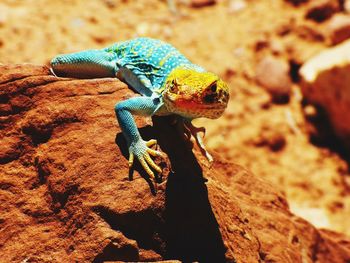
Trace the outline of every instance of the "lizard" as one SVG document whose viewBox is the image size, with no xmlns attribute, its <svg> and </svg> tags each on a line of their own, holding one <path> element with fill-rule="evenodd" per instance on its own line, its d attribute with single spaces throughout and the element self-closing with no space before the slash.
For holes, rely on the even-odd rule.
<svg viewBox="0 0 350 263">
<path fill-rule="evenodd" d="M 204 117 L 212 119 L 216 119 L 222 115 L 227 106 L 229 98 L 229 89 L 227 84 L 217 75 L 191 62 L 171 44 L 155 39 L 142 37 L 116 43 L 106 48 L 86 50 L 74 53 L 57 55 L 50 61 L 50 69 L 54 76 L 88 78 L 116 77 L 124 82 L 141 95 L 120 102 L 115 105 L 115 111 L 118 123 L 127 142 L 129 153 L 129 168 L 133 166 L 135 156 L 149 176 L 154 180 L 156 186 L 156 178 L 152 169 L 161 174 L 162 170 L 151 158 L 157 156 L 164 157 L 162 152 L 150 148 L 158 142 L 154 139 L 144 141 L 139 132 L 132 115 L 152 116 L 156 114 L 160 116 L 174 114 L 178 116 L 181 121 L 180 128 L 183 132 L 185 138 L 189 140 L 193 136 L 201 151 L 209 161 L 213 161 L 212 157 L 205 147 L 199 133 L 205 131 L 204 127 L 198 128 L 192 125 L 191 121 L 196 118 Z"/>
</svg>

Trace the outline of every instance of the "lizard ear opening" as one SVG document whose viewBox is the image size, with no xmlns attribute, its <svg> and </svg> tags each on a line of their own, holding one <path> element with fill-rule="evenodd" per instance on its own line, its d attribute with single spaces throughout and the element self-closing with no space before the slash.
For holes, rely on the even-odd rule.
<svg viewBox="0 0 350 263">
<path fill-rule="evenodd" d="M 172 81 L 172 85 L 174 86 L 177 86 L 177 79 L 175 77 Z"/>
<path fill-rule="evenodd" d="M 177 92 L 178 88 L 178 85 L 177 80 L 175 77 L 171 82 L 170 86 L 169 88 L 172 93 L 173 93 Z"/>
</svg>

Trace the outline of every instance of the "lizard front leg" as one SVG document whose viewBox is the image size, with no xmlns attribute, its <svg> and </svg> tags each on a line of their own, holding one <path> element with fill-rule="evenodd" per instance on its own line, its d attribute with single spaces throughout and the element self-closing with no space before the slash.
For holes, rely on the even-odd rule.
<svg viewBox="0 0 350 263">
<path fill-rule="evenodd" d="M 152 116 L 157 110 L 161 106 L 161 102 L 158 98 L 150 97 L 136 97 L 121 102 L 115 105 L 115 110 L 118 122 L 127 141 L 129 149 L 129 167 L 133 166 L 134 156 L 138 159 L 144 169 L 147 173 L 154 181 L 156 186 L 155 176 L 151 168 L 160 173 L 162 171 L 160 167 L 153 162 L 151 156 L 158 156 L 163 157 L 163 154 L 161 152 L 151 149 L 150 147 L 158 142 L 155 140 L 144 141 L 139 133 L 138 129 L 134 121 L 132 114 L 147 116 Z"/>
</svg>

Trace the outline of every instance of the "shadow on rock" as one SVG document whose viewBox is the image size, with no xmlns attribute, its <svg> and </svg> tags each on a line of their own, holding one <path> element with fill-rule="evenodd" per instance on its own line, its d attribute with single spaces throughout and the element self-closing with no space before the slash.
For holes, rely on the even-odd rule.
<svg viewBox="0 0 350 263">
<path fill-rule="evenodd" d="M 163 151 L 167 153 L 170 160 L 173 172 L 168 177 L 166 188 L 165 223 L 167 241 L 166 258 L 176 258 L 183 261 L 218 262 L 225 262 L 225 248 L 218 225 L 210 204 L 208 196 L 208 191 L 203 177 L 202 170 L 193 153 L 191 145 L 183 140 L 174 127 L 168 124 L 171 117 L 167 117 L 167 122 L 161 121 L 162 118 L 154 118 L 153 121 L 157 131 L 158 141 Z"/>
<path fill-rule="evenodd" d="M 163 215 L 165 224 L 164 231 L 161 235 L 166 237 L 166 245 L 162 257 L 170 259 L 179 259 L 185 262 L 191 262 L 195 261 L 206 262 L 225 262 L 225 255 L 226 249 L 215 217 L 210 204 L 208 196 L 208 192 L 203 175 L 202 170 L 192 151 L 192 145 L 182 139 L 175 127 L 169 124 L 173 120 L 174 116 L 167 117 L 153 117 L 154 128 L 149 126 L 139 129 L 142 137 L 145 141 L 153 138 L 157 139 L 159 145 L 162 151 L 167 154 L 171 164 L 171 171 L 168 176 L 165 193 L 165 210 Z M 128 152 L 126 141 L 121 133 L 116 136 L 116 142 L 127 162 Z M 153 183 L 138 162 L 135 162 L 134 169 L 138 171 L 143 178 L 147 181 L 154 193 Z M 132 170 L 130 175 L 132 180 Z"/>
</svg>

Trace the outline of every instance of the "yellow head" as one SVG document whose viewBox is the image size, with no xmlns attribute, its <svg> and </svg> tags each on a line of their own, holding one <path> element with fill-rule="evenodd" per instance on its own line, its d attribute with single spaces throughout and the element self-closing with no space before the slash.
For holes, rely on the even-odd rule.
<svg viewBox="0 0 350 263">
<path fill-rule="evenodd" d="M 216 75 L 209 72 L 199 72 L 193 69 L 176 68 L 170 73 L 165 83 L 165 89 L 163 93 L 163 100 L 166 107 L 169 111 L 187 118 L 194 118 L 203 117 L 215 119 L 221 116 L 226 108 L 229 98 L 229 90 L 227 84 Z"/>
</svg>

